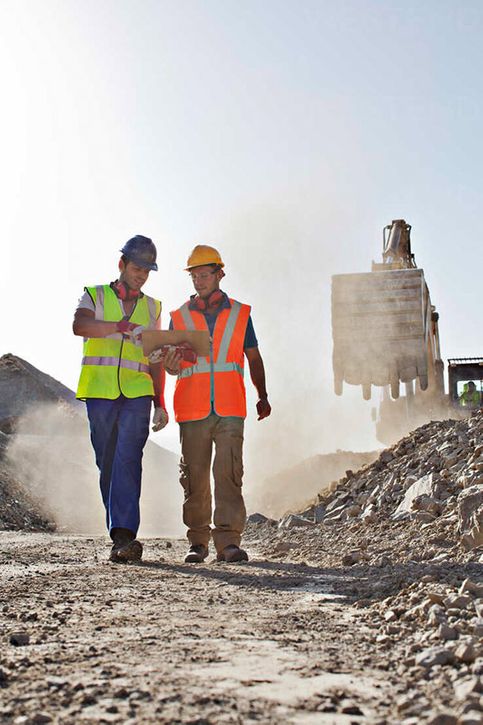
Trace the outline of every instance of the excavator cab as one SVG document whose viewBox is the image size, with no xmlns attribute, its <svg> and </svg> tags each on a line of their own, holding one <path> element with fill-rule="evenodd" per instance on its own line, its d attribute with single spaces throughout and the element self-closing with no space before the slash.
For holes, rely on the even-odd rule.
<svg viewBox="0 0 483 725">
<path fill-rule="evenodd" d="M 471 414 L 472 410 L 483 409 L 483 358 L 457 358 L 448 360 L 448 380 L 449 396 L 452 407 L 463 413 Z"/>
</svg>

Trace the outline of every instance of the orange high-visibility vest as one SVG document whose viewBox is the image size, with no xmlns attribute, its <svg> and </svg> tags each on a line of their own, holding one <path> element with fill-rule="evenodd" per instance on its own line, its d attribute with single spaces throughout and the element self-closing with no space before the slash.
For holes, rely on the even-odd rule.
<svg viewBox="0 0 483 725">
<path fill-rule="evenodd" d="M 244 370 L 244 341 L 251 308 L 230 298 L 231 308 L 221 309 L 217 316 L 210 348 L 210 357 L 199 357 L 194 365 L 181 360 L 181 368 L 176 384 L 173 403 L 176 421 L 181 422 L 205 419 L 212 411 L 212 402 L 214 412 L 220 416 L 246 417 L 246 394 L 243 380 Z M 196 310 L 190 310 L 188 302 L 171 314 L 174 330 L 209 330 L 204 314 Z"/>
</svg>

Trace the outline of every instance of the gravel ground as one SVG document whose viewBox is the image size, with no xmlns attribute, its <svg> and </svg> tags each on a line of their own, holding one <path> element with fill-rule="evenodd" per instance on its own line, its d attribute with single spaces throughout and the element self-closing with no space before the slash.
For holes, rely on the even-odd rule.
<svg viewBox="0 0 483 725">
<path fill-rule="evenodd" d="M 255 527 L 246 537 L 251 562 L 239 565 L 212 562 L 199 565 L 182 564 L 185 541 L 147 540 L 143 564 L 122 566 L 108 563 L 108 540 L 48 533 L 2 532 L 0 538 L 1 625 L 0 712 L 1 723 L 180 723 L 205 724 L 258 722 L 265 723 L 468 723 L 468 713 L 477 712 L 481 699 L 474 681 L 465 712 L 450 673 L 462 671 L 467 681 L 476 663 L 428 667 L 415 663 L 418 629 L 403 621 L 403 597 L 413 595 L 414 606 L 421 586 L 456 587 L 464 577 L 476 578 L 475 562 L 444 563 L 444 571 L 422 562 L 408 574 L 376 567 L 325 565 L 321 562 L 292 560 L 290 554 L 257 550 L 257 537 L 268 551 L 270 528 Z M 384 617 L 388 607 L 396 610 L 395 619 Z M 399 595 L 399 608 L 391 602 Z"/>
</svg>

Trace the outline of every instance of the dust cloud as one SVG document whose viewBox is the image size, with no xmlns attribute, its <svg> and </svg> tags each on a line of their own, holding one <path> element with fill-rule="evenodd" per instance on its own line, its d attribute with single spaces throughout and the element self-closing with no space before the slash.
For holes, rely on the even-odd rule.
<svg viewBox="0 0 483 725">
<path fill-rule="evenodd" d="M 326 494 L 334 487 L 336 482 L 349 470 L 356 471 L 362 467 L 373 462 L 379 456 L 379 451 L 363 453 L 356 453 L 348 451 L 337 450 L 335 453 L 313 456 L 292 467 L 280 472 L 273 476 L 266 479 L 263 486 L 250 496 L 251 505 L 273 519 L 282 518 L 286 513 L 301 512 L 316 503 L 318 494 Z"/>
<path fill-rule="evenodd" d="M 277 488 L 273 479 L 312 457 L 342 449 L 352 451 L 371 451 L 381 447 L 375 437 L 371 412 L 376 403 L 363 401 L 359 389 L 348 387 L 342 399 L 334 395 L 332 364 L 331 303 L 331 274 L 368 269 L 374 248 L 368 233 L 367 245 L 353 238 L 355 209 L 341 211 L 337 202 L 326 194 L 324 209 L 311 191 L 296 203 L 292 200 L 283 207 L 267 204 L 234 215 L 227 223 L 223 238 L 230 241 L 226 256 L 226 276 L 221 286 L 236 298 L 252 305 L 252 317 L 267 375 L 267 387 L 273 415 L 268 419 L 258 423 L 255 412 L 256 395 L 246 370 L 248 413 L 245 436 L 245 488 L 248 510 L 268 505 L 268 492 L 273 499 L 269 507 L 279 511 Z M 293 491 L 298 491 L 301 505 L 312 494 L 313 485 L 306 476 L 292 478 Z M 320 490 L 332 472 L 320 470 Z M 222 240 L 218 245 L 223 252 L 224 244 Z"/>
<path fill-rule="evenodd" d="M 62 404 L 39 404 L 31 412 L 20 419 L 6 453 L 7 464 L 15 475 L 62 531 L 92 535 L 105 533 L 104 510 L 98 485 L 98 474 L 90 441 L 88 421 L 82 405 L 77 412 Z M 181 520 L 181 489 L 178 483 L 178 456 L 148 441 L 144 451 L 143 466 L 143 489 L 141 499 L 141 536 L 180 536 L 185 532 Z"/>
</svg>

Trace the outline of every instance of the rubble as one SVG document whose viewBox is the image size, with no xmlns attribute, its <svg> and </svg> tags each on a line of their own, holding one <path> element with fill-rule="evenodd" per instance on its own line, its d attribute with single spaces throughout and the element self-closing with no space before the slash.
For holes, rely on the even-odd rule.
<svg viewBox="0 0 483 725">
<path fill-rule="evenodd" d="M 392 520 L 396 522 L 415 522 L 415 532 L 425 531 L 424 539 L 427 543 L 431 533 L 438 533 L 447 544 L 436 543 L 437 548 L 445 550 L 458 542 L 463 550 L 475 549 L 483 545 L 483 483 L 479 482 L 483 465 L 483 447 L 480 443 L 483 432 L 483 412 L 476 412 L 471 418 L 457 421 L 449 420 L 429 423 L 413 432 L 390 449 L 382 452 L 377 460 L 363 467 L 355 474 L 350 471 L 328 490 L 322 490 L 313 504 L 300 514 L 290 513 L 282 519 L 282 527 L 296 515 L 319 525 L 329 525 L 335 522 L 363 522 L 369 526 L 375 523 Z M 426 543 L 425 552 L 414 552 L 417 559 L 430 558 L 431 550 Z M 425 529 L 424 524 L 434 524 L 434 528 Z"/>
<path fill-rule="evenodd" d="M 311 502 L 317 494 L 328 491 L 342 475 L 351 476 L 361 467 L 373 462 L 379 455 L 380 451 L 364 452 L 357 452 L 338 450 L 332 453 L 313 456 L 290 468 L 279 472 L 265 480 L 262 486 L 247 493 L 246 499 L 250 509 L 261 511 L 273 518 L 279 518 L 297 509 L 302 510 L 305 505 L 309 506 Z M 298 482 L 295 487 L 294 481 Z"/>
<path fill-rule="evenodd" d="M 36 410 L 39 404 L 53 404 L 61 406 L 67 417 L 77 416 L 81 409 L 81 404 L 75 398 L 75 394 L 64 385 L 38 370 L 23 359 L 11 354 L 5 354 L 0 359 L 0 529 L 11 530 L 19 529 L 39 531 L 53 531 L 56 527 L 48 511 L 39 498 L 30 491 L 18 474 L 17 467 L 9 460 L 8 453 L 20 422 L 22 422 L 29 432 L 28 418 L 29 411 Z"/>
<path fill-rule="evenodd" d="M 356 473 L 348 472 L 328 491 L 324 488 L 310 506 L 285 517 L 284 521 L 297 516 L 312 522 L 312 526 L 301 528 L 248 526 L 247 541 L 267 558 L 304 562 L 321 570 L 347 566 L 359 578 L 353 593 L 353 603 L 361 612 L 360 626 L 368 627 L 368 646 L 387 653 L 391 668 L 410 678 L 414 687 L 399 701 L 402 722 L 464 723 L 483 722 L 483 481 L 483 410 L 466 419 L 432 422 L 414 431 Z M 421 696 L 423 684 L 429 698 L 427 704 Z M 431 710 L 431 699 L 440 704 Z"/>
</svg>

